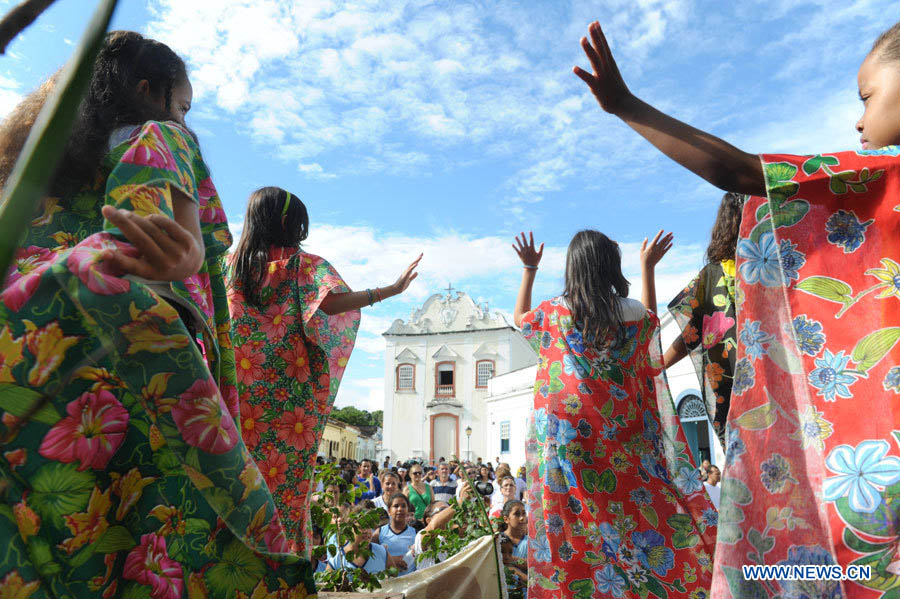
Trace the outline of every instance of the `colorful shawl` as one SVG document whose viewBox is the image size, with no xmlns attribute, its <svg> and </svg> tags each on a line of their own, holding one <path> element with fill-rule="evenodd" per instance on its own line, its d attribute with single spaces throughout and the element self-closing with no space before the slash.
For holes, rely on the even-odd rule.
<svg viewBox="0 0 900 599">
<path fill-rule="evenodd" d="M 594 346 L 586 344 L 563 300 L 559 298 L 544 302 L 524 317 L 521 331 L 534 343 L 540 356 L 535 386 L 533 423 L 527 444 L 529 492 L 528 594 L 530 598 L 553 597 L 706 597 L 710 586 L 717 514 L 703 488 L 675 413 L 661 365 L 658 317 L 647 311 L 642 319 L 623 323 L 622 342 L 614 344 L 614 333 Z"/>
<path fill-rule="evenodd" d="M 350 290 L 333 267 L 322 258 L 291 248 L 272 247 L 270 251 L 266 277 L 261 288 L 262 308 L 246 303 L 238 284 L 229 285 L 228 297 L 232 318 L 243 437 L 272 493 L 293 547 L 303 556 L 310 552 L 309 499 L 318 447 L 342 377 L 353 348 L 360 320 L 360 310 L 329 316 L 318 308 L 329 292 L 346 292 Z"/>
<path fill-rule="evenodd" d="M 900 595 L 900 558 L 898 552 L 900 517 L 900 293 L 900 209 L 898 149 L 893 147 L 876 152 L 849 152 L 811 156 L 763 155 L 769 198 L 752 198 L 745 206 L 737 251 L 739 344 L 728 430 L 713 597 L 794 597 L 894 597 Z M 741 564 L 871 565 L 871 577 L 857 581 L 743 580 Z"/>
<path fill-rule="evenodd" d="M 702 394 L 706 408 L 720 442 L 724 446 L 726 420 L 729 408 L 736 352 L 736 327 L 734 299 L 735 264 L 733 259 L 716 263 L 707 264 L 685 289 L 669 303 L 668 308 L 681 329 L 684 343 L 689 352 L 702 388 Z"/>
<path fill-rule="evenodd" d="M 287 542 L 272 498 L 241 439 L 222 392 L 233 388 L 234 374 L 220 257 L 231 242 L 221 205 L 198 148 L 186 130 L 171 123 L 147 122 L 109 154 L 94 185 L 64 198 L 46 198 L 41 216 L 35 219 L 0 297 L 0 391 L 3 501 L 0 505 L 0 535 L 7 545 L 0 568 L 0 586 L 22 597 L 148 597 L 170 599 L 190 595 L 222 598 L 282 592 L 315 593 L 309 562 L 287 553 Z M 98 256 L 107 247 L 135 254 L 115 229 L 107 229 L 99 209 L 105 202 L 144 215 L 159 213 L 172 217 L 172 189 L 178 189 L 199 203 L 207 260 L 199 274 L 171 286 L 193 311 L 205 316 L 205 360 L 174 309 L 147 286 L 111 272 Z M 43 395 L 50 399 L 43 408 L 23 419 Z"/>
</svg>

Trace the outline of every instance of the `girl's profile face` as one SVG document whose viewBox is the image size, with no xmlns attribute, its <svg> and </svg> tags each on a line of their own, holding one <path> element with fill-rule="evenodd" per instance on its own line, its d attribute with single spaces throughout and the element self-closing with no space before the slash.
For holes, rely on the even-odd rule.
<svg viewBox="0 0 900 599">
<path fill-rule="evenodd" d="M 868 55 L 859 69 L 858 76 L 859 95 L 864 104 L 864 111 L 856 126 L 861 135 L 862 149 L 876 149 L 889 145 L 900 144 L 900 63 L 882 58 L 877 51 Z"/>
</svg>

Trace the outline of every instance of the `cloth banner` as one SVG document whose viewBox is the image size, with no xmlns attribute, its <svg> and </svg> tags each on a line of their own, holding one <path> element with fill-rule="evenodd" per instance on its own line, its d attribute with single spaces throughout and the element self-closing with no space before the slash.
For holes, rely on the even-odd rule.
<svg viewBox="0 0 900 599">
<path fill-rule="evenodd" d="M 401 594 L 408 599 L 508 599 L 505 578 L 498 570 L 498 563 L 502 564 L 498 543 L 490 536 L 485 536 L 468 544 L 462 551 L 443 562 L 414 572 L 408 575 L 383 581 L 379 594 Z"/>
</svg>

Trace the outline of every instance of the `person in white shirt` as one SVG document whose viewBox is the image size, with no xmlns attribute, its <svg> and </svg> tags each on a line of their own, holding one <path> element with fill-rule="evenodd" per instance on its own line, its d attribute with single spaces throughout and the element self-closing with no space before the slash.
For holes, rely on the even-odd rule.
<svg viewBox="0 0 900 599">
<path fill-rule="evenodd" d="M 504 506 L 509 501 L 514 500 L 518 500 L 517 496 L 517 490 L 515 480 L 511 475 L 507 474 L 499 478 L 499 493 L 492 497 L 492 502 L 489 514 L 491 518 L 499 517 Z"/>
<path fill-rule="evenodd" d="M 718 511 L 719 505 L 721 490 L 718 485 L 721 478 L 721 473 L 718 467 L 714 465 L 710 465 L 708 468 L 708 479 L 703 483 L 714 506 Z"/>
<path fill-rule="evenodd" d="M 380 508 L 388 512 L 388 507 L 387 503 L 394 494 L 399 493 L 400 478 L 397 474 L 391 470 L 383 470 L 379 475 L 383 493 L 375 498 L 373 502 L 376 508 Z"/>
<path fill-rule="evenodd" d="M 438 467 L 437 474 L 438 477 L 430 483 L 433 489 L 433 501 L 440 501 L 447 502 L 456 495 L 458 485 L 457 482 L 450 479 L 450 470 L 449 465 L 445 463 L 441 463 Z"/>
</svg>

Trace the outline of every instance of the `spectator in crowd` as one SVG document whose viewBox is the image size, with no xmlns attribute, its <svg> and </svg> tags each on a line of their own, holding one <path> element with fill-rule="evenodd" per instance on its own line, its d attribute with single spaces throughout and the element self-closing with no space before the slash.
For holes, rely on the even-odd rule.
<svg viewBox="0 0 900 599">
<path fill-rule="evenodd" d="M 369 499 L 374 499 L 382 494 L 381 482 L 377 476 L 373 473 L 374 463 L 370 459 L 363 459 L 359 466 L 357 473 L 357 480 L 366 484 L 368 490 L 363 493 L 360 500 Z"/>
<path fill-rule="evenodd" d="M 504 505 L 501 512 L 504 521 L 501 526 L 502 530 L 500 537 L 502 555 L 504 564 L 516 577 L 519 581 L 527 584 L 527 549 L 528 545 L 527 532 L 527 513 L 523 502 L 516 500 L 509 500 Z"/>
<path fill-rule="evenodd" d="M 516 480 L 517 490 L 517 496 L 520 500 L 524 499 L 524 494 L 527 487 L 526 474 L 526 470 L 525 466 L 521 466 L 517 472 Z"/>
<path fill-rule="evenodd" d="M 409 470 L 411 481 L 405 488 L 403 492 L 410 500 L 415 511 L 415 519 L 422 520 L 425 510 L 432 502 L 433 498 L 432 487 L 424 481 L 424 469 L 422 465 L 414 462 L 411 466 Z"/>
<path fill-rule="evenodd" d="M 415 570 L 414 564 L 409 567 L 403 558 L 413 546 L 416 534 L 416 530 L 408 524 L 408 515 L 412 508 L 408 498 L 404 494 L 397 492 L 390 498 L 388 511 L 389 521 L 378 529 L 373 536 L 372 542 L 383 545 L 387 552 L 387 567 L 397 567 L 403 575 Z"/>
<path fill-rule="evenodd" d="M 335 555 L 328 558 L 327 570 L 331 571 L 345 568 L 352 569 L 361 568 L 367 572 L 374 574 L 385 570 L 387 566 L 387 550 L 383 546 L 371 542 L 372 536 L 372 529 L 361 529 L 352 541 L 343 546 Z M 348 559 L 347 552 L 356 552 L 367 546 L 372 553 L 371 557 L 358 556 L 352 560 Z M 356 504 L 348 512 L 352 515 L 371 508 L 366 508 L 368 502 Z"/>
<path fill-rule="evenodd" d="M 710 468 L 711 468 L 711 463 L 709 459 L 704 459 L 701 463 L 700 467 L 698 468 L 700 476 L 701 481 L 706 481 L 708 477 Z"/>
<path fill-rule="evenodd" d="M 373 500 L 375 506 L 388 512 L 388 502 L 393 495 L 400 492 L 400 480 L 398 474 L 390 470 L 382 470 L 379 477 L 382 489 L 382 494 Z"/>
<path fill-rule="evenodd" d="M 490 511 L 490 518 L 499 517 L 502 511 L 507 504 L 513 501 L 518 501 L 516 496 L 517 490 L 515 480 L 512 476 L 507 474 L 498 480 L 499 494 L 497 500 L 492 499 L 492 503 Z"/>
<path fill-rule="evenodd" d="M 478 479 L 483 482 L 492 482 L 492 473 L 490 468 L 485 464 L 479 465 L 478 474 Z"/>
<path fill-rule="evenodd" d="M 405 488 L 409 482 L 408 469 L 406 466 L 402 465 L 397 468 L 397 473 L 400 480 L 400 484 L 401 488 Z"/>
<path fill-rule="evenodd" d="M 431 482 L 434 501 L 438 501 L 449 502 L 450 499 L 455 496 L 457 488 L 457 482 L 450 479 L 450 467 L 445 461 L 439 464 L 437 472 L 437 478 Z"/>
<path fill-rule="evenodd" d="M 721 473 L 718 467 L 714 465 L 710 465 L 708 471 L 708 477 L 703 483 L 715 508 L 718 510 L 720 501 L 721 489 L 718 484 L 721 478 Z"/>
<path fill-rule="evenodd" d="M 425 478 L 425 482 L 430 485 L 436 478 L 436 468 L 429 466 L 426 470 Z"/>
<path fill-rule="evenodd" d="M 326 571 L 328 559 L 327 551 L 320 556 L 313 559 L 314 567 L 315 565 L 314 572 L 317 573 Z M 313 547 L 317 547 L 323 545 L 323 532 L 320 527 L 313 525 L 312 530 L 312 543 Z M 313 497 L 312 501 L 315 502 L 317 498 Z"/>
<path fill-rule="evenodd" d="M 385 456 L 382 466 L 382 469 L 388 469 L 390 468 L 390 464 L 389 457 L 387 456 Z"/>
</svg>

